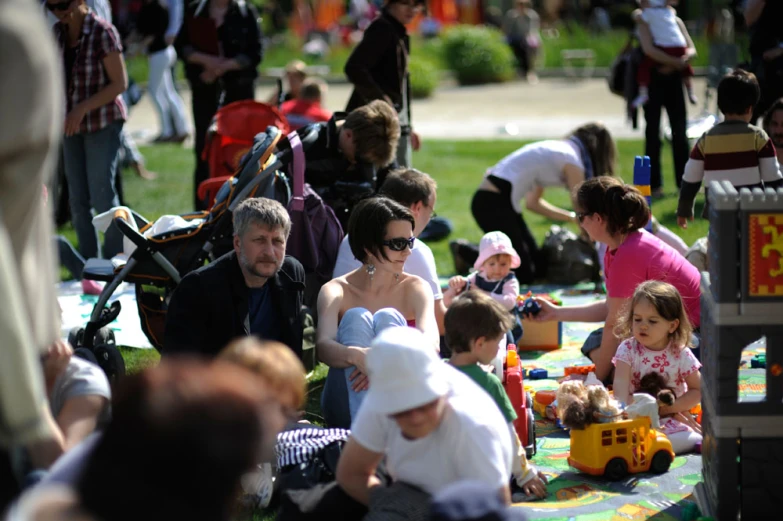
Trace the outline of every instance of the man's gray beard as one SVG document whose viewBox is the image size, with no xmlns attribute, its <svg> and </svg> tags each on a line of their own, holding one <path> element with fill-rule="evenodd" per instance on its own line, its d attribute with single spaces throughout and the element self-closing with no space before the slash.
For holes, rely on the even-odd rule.
<svg viewBox="0 0 783 521">
<path fill-rule="evenodd" d="M 269 275 L 265 275 L 258 272 L 254 265 L 248 261 L 244 253 L 245 252 L 240 251 L 238 256 L 239 264 L 243 267 L 245 271 L 257 277 L 262 278 L 269 278 L 273 277 L 279 271 L 280 267 L 276 265 L 276 268 L 273 274 Z"/>
</svg>

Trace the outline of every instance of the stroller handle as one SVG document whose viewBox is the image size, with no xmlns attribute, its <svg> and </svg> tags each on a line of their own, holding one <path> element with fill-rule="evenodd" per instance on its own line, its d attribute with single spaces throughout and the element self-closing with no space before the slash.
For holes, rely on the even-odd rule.
<svg viewBox="0 0 783 521">
<path fill-rule="evenodd" d="M 128 212 L 122 209 L 117 209 L 114 214 L 113 221 L 122 234 L 133 242 L 138 248 L 145 249 L 148 245 L 147 241 L 143 235 L 142 235 L 129 224 L 129 220 L 133 218 Z"/>
</svg>

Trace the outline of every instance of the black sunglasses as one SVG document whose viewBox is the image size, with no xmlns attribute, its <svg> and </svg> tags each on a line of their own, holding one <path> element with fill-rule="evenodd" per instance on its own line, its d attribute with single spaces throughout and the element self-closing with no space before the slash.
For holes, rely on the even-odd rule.
<svg viewBox="0 0 783 521">
<path fill-rule="evenodd" d="M 383 241 L 383 245 L 386 246 L 393 251 L 399 252 L 404 251 L 406 247 L 412 249 L 416 238 L 415 237 L 405 238 L 394 238 L 387 240 Z"/>
<path fill-rule="evenodd" d="M 591 214 L 593 212 L 577 212 L 576 215 L 578 222 L 581 224 L 584 218 Z"/>
<path fill-rule="evenodd" d="M 57 10 L 64 11 L 68 9 L 74 1 L 72 0 L 67 0 L 62 2 L 52 3 L 46 2 L 46 6 L 48 10 L 53 11 Z"/>
</svg>

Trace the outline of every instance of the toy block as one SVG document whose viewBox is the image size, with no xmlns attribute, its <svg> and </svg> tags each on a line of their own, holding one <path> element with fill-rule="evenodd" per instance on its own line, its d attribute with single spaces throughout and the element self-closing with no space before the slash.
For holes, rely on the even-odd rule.
<svg viewBox="0 0 783 521">
<path fill-rule="evenodd" d="M 542 379 L 546 379 L 548 376 L 548 372 L 544 369 L 534 369 L 529 372 L 529 378 L 532 380 Z"/>
<path fill-rule="evenodd" d="M 558 322 L 536 322 L 525 317 L 539 313 L 541 307 L 533 298 L 532 291 L 517 297 L 517 312 L 520 317 L 523 328 L 523 335 L 516 345 L 519 351 L 549 351 L 559 349 L 562 345 L 562 324 Z M 536 294 L 534 298 L 545 300 L 559 305 L 560 301 L 548 294 Z"/>
<path fill-rule="evenodd" d="M 556 397 L 556 391 L 543 390 L 536 392 L 533 396 L 533 406 L 535 411 L 543 418 L 555 419 L 554 409 L 551 407 Z"/>
<path fill-rule="evenodd" d="M 751 367 L 754 368 L 765 368 L 766 366 L 766 355 L 764 354 L 758 354 L 760 355 L 755 355 L 751 360 Z"/>
<path fill-rule="evenodd" d="M 652 201 L 651 196 L 651 162 L 649 156 L 635 156 L 634 166 L 633 181 L 635 186 L 642 194 L 646 198 L 648 206 L 651 210 Z M 652 232 L 652 219 L 650 219 L 644 228 L 648 231 Z"/>
<path fill-rule="evenodd" d="M 512 343 L 507 346 L 507 351 L 503 382 L 504 389 L 510 400 L 513 408 L 517 415 L 517 419 L 513 423 L 517 434 L 528 458 L 532 457 L 536 453 L 535 436 L 535 425 L 532 407 L 532 400 L 529 394 L 525 392 L 522 369 L 516 348 Z"/>
<path fill-rule="evenodd" d="M 590 364 L 592 365 L 587 365 L 571 366 L 564 368 L 564 376 L 568 376 L 572 374 L 585 375 L 595 371 L 595 364 Z"/>
</svg>

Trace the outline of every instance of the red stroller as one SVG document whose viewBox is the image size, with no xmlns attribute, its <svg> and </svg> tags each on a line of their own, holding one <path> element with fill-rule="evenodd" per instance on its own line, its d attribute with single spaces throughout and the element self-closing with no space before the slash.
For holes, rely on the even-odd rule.
<svg viewBox="0 0 783 521">
<path fill-rule="evenodd" d="M 208 131 L 201 158 L 208 162 L 210 170 L 210 178 L 198 186 L 198 198 L 207 202 L 206 207 L 211 207 L 214 196 L 227 179 L 237 171 L 241 160 L 253 145 L 254 137 L 271 126 L 278 128 L 283 136 L 289 132 L 289 125 L 284 115 L 274 106 L 250 100 L 244 100 L 228 104 L 220 108 L 215 115 Z"/>
</svg>

